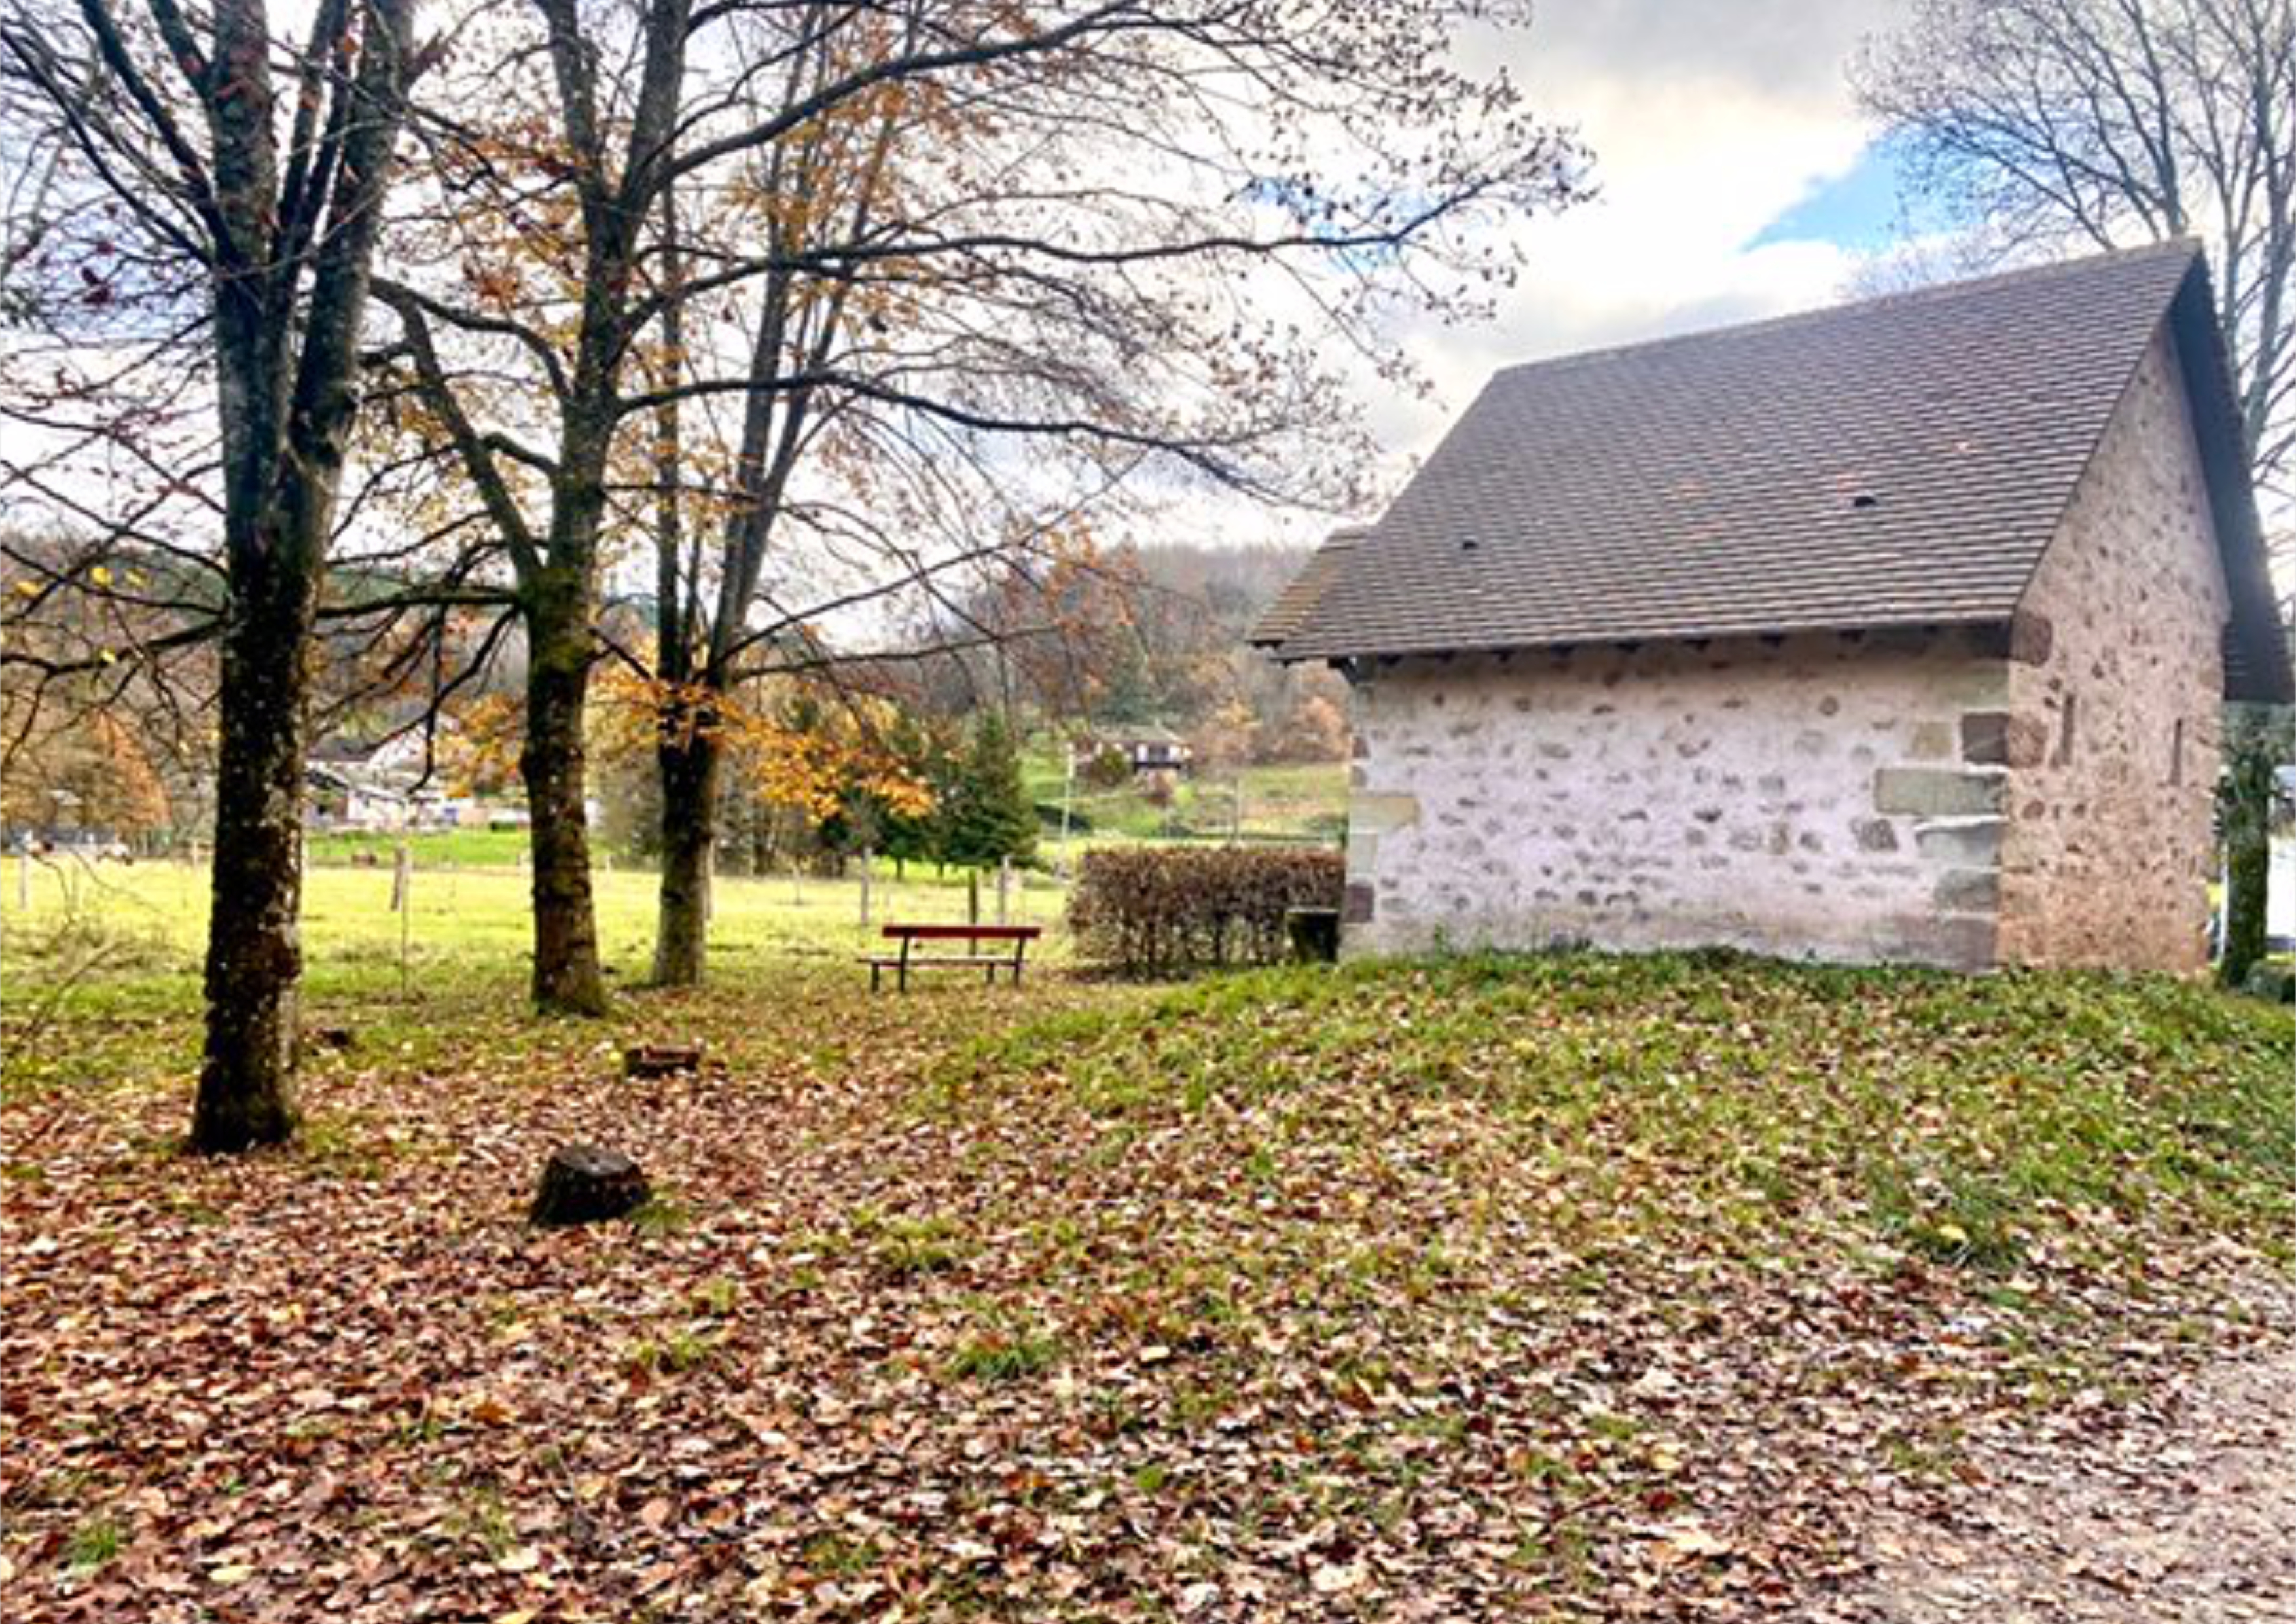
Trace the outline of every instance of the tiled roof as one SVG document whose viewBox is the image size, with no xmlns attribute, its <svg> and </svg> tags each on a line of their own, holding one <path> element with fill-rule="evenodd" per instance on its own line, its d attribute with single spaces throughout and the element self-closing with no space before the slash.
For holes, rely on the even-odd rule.
<svg viewBox="0 0 2296 1624">
<path fill-rule="evenodd" d="M 1268 605 L 1252 629 L 1248 641 L 1255 647 L 1276 647 L 1295 634 L 1312 614 L 1324 591 L 1336 579 L 1346 554 L 1370 533 L 1365 528 L 1349 528 L 1334 531 Z"/>
<path fill-rule="evenodd" d="M 2174 314 L 2206 451 L 2231 423 L 2202 259 L 2189 242 L 2098 257 L 1746 325 L 1502 370 L 1371 531 L 1320 553 L 1255 634 L 1291 660 L 1915 625 L 1993 623 L 2010 618 L 2146 348 Z M 2285 693 L 2288 675 L 2277 636 L 2264 636 L 2270 604 L 2245 475 L 2210 458 L 2211 491 L 2243 627 L 2234 652 L 2250 685 Z"/>
</svg>

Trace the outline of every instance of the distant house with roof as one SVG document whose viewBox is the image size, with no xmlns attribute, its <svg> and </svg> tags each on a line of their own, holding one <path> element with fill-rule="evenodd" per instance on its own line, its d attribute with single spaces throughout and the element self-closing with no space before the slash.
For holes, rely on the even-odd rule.
<svg viewBox="0 0 2296 1624">
<path fill-rule="evenodd" d="M 1319 551 L 1254 634 L 1281 660 L 1328 660 L 1351 680 L 1357 742 L 1349 825 L 1346 939 L 1349 952 L 1579 941 L 1627 949 L 1714 944 L 1831 960 L 2198 968 L 2204 962 L 2220 707 L 2226 699 L 2285 702 L 2292 690 L 2202 257 L 2179 242 L 1499 372 L 1378 523 Z"/>
<path fill-rule="evenodd" d="M 310 750 L 305 769 L 306 823 L 315 829 L 394 832 L 452 824 L 455 820 L 448 799 L 430 773 L 429 745 L 418 732 L 400 732 L 374 745 L 340 737 L 322 741 Z"/>
<path fill-rule="evenodd" d="M 1182 735 L 1160 723 L 1111 725 L 1096 732 L 1084 745 L 1086 754 L 1113 752 L 1122 756 L 1134 774 L 1177 774 L 1187 771 L 1193 760 L 1193 749 Z"/>
</svg>

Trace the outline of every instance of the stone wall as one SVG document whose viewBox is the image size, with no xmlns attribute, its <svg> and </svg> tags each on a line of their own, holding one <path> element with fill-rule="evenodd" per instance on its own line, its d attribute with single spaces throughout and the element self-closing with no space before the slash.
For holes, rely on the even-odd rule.
<svg viewBox="0 0 2296 1624">
<path fill-rule="evenodd" d="M 2177 358 L 2165 332 L 2140 368 L 2029 588 L 2015 626 L 1991 631 L 1826 636 L 1385 661 L 1356 689 L 1357 751 L 1349 821 L 1347 950 L 1351 954 L 1580 942 L 1628 950 L 1717 944 L 1785 956 L 1853 961 L 1915 960 L 1974 968 L 2002 962 L 2185 971 L 2202 969 L 2222 695 L 2221 634 L 2228 603 Z"/>
<path fill-rule="evenodd" d="M 2009 679 L 2009 826 L 2004 841 L 2000 956 L 2012 962 L 2194 971 L 2205 967 L 2206 881 L 2212 863 L 2211 798 L 2218 774 L 2221 707 L 2221 633 L 2228 605 L 2204 482 L 2172 341 L 2165 331 L 2143 364 L 2030 587 Z"/>
<path fill-rule="evenodd" d="M 1583 941 L 1621 949 L 1724 944 L 1779 955 L 1854 961 L 1915 959 L 1976 968 L 1993 961 L 2009 674 L 1997 646 L 1975 635 L 1876 634 L 1401 660 L 1357 687 L 1357 758 L 1350 816 L 1348 951 L 1354 953 Z"/>
</svg>

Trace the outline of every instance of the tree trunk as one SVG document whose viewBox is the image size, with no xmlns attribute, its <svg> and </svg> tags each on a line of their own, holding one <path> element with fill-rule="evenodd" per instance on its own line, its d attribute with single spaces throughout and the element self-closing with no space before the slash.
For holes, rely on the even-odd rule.
<svg viewBox="0 0 2296 1624">
<path fill-rule="evenodd" d="M 530 638 L 526 732 L 520 762 L 529 808 L 534 931 L 533 1001 L 545 1013 L 599 1015 L 608 1007 L 598 953 L 586 824 L 584 719 L 590 665 L 589 587 L 581 571 L 551 571 L 530 593 L 526 620 Z"/>
<path fill-rule="evenodd" d="M 314 581 L 308 570 L 282 560 L 282 566 L 237 580 L 223 652 L 211 912 L 205 975 L 206 1036 L 191 1142 L 199 1152 L 234 1152 L 288 1139 L 295 1128 L 291 1087 L 298 1042 L 301 820 L 307 648 L 312 629 Z"/>
<path fill-rule="evenodd" d="M 2234 820 L 2226 830 L 2226 931 L 2220 969 L 2222 982 L 2235 988 L 2244 986 L 2253 966 L 2264 958 L 2267 940 L 2267 897 L 2270 864 L 2269 836 L 2261 820 Z"/>
<path fill-rule="evenodd" d="M 658 751 L 661 796 L 661 866 L 654 980 L 661 986 L 694 987 L 702 981 L 706 961 L 711 856 L 714 848 L 720 748 L 718 740 L 698 728 L 690 736 L 665 738 Z"/>
<path fill-rule="evenodd" d="M 206 1034 L 190 1144 L 200 1152 L 234 1152 L 289 1139 L 296 1126 L 291 1090 L 299 1040 L 301 827 L 308 661 L 342 467 L 358 402 L 358 343 L 374 245 L 404 105 L 412 5 L 379 0 L 365 10 L 334 179 L 311 247 L 278 258 L 278 190 L 262 7 L 242 4 L 215 8 L 218 68 L 230 67 L 232 89 L 212 109 L 218 267 L 212 334 L 225 485 L 224 537 L 231 601 L 223 631 L 211 913 L 205 973 Z M 310 255 L 308 298 L 294 309 L 304 251 Z"/>
<path fill-rule="evenodd" d="M 2276 734 L 2258 711 L 2239 706 L 2227 709 L 2222 777 L 2218 788 L 2218 811 L 2226 856 L 2226 890 L 2219 975 L 2226 985 L 2239 988 L 2266 952 L 2271 829 L 2277 765 L 2288 750 L 2288 739 Z"/>
</svg>

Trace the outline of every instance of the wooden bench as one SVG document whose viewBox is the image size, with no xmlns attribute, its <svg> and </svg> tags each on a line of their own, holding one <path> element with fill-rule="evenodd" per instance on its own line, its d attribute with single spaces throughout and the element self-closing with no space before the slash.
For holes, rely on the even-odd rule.
<svg viewBox="0 0 2296 1624">
<path fill-rule="evenodd" d="M 1028 925 L 969 924 L 914 924 L 895 923 L 883 926 L 883 938 L 898 943 L 898 952 L 863 956 L 863 961 L 870 966 L 872 992 L 879 991 L 884 969 L 896 970 L 898 988 L 906 991 L 910 970 L 919 967 L 963 967 L 982 970 L 987 984 L 993 986 L 999 972 L 1006 972 L 1014 986 L 1021 980 L 1027 946 L 1042 935 L 1042 926 Z M 916 951 L 917 944 L 964 943 L 968 951 L 962 954 Z M 979 950 L 986 944 L 1000 949 L 986 955 Z"/>
</svg>

